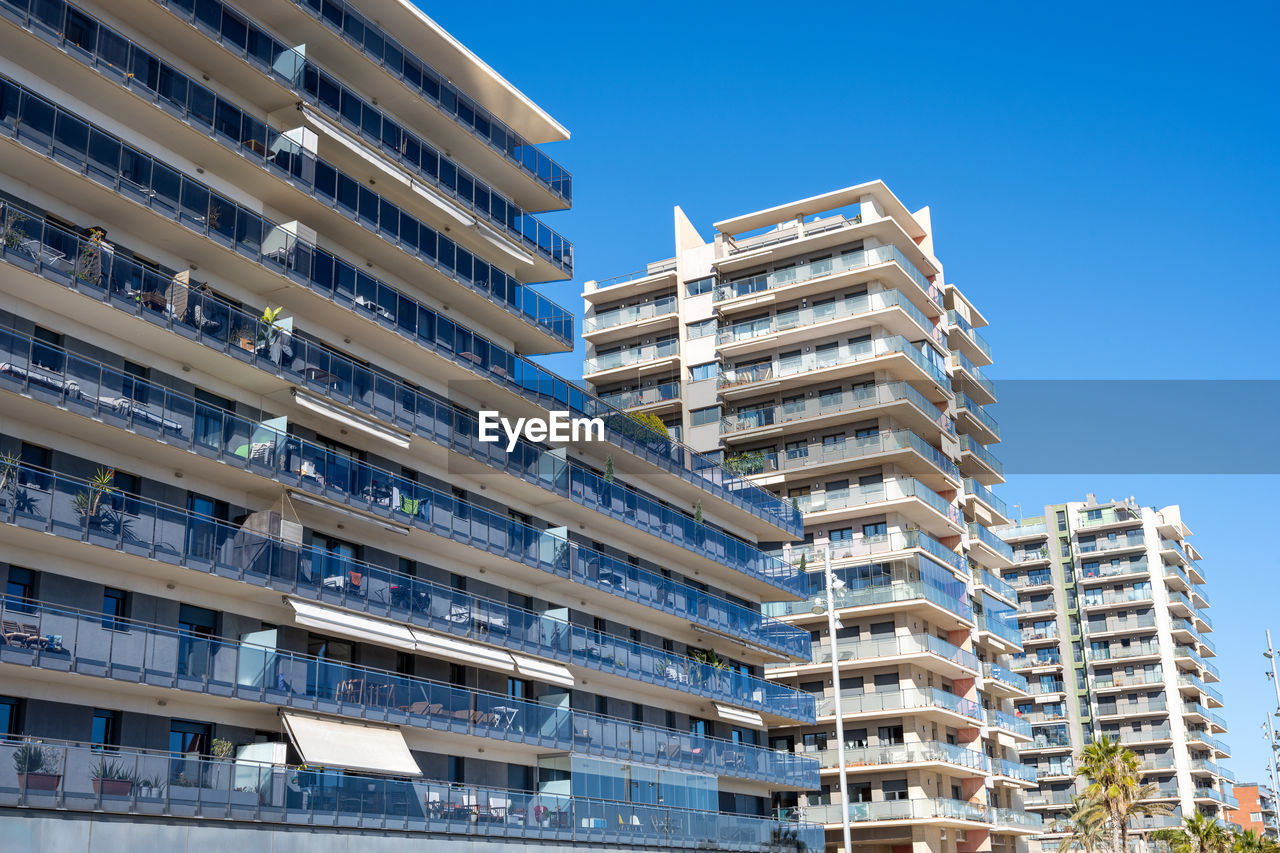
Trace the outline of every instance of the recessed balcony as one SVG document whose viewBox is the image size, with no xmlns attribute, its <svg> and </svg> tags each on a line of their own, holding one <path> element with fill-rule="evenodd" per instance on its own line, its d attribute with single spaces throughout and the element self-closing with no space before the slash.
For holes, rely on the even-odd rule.
<svg viewBox="0 0 1280 853">
<path fill-rule="evenodd" d="M 631 305 L 617 307 L 591 314 L 584 318 L 582 325 L 584 340 L 597 348 L 609 342 L 645 336 L 659 336 L 676 328 L 678 321 L 676 295 L 669 295 L 654 300 Z"/>
<path fill-rule="evenodd" d="M 871 511 L 895 511 L 922 529 L 938 537 L 954 536 L 964 528 L 959 508 L 918 480 L 910 478 L 895 478 L 871 485 L 850 486 L 791 498 L 794 504 L 805 514 L 807 523 L 815 524 L 862 516 Z"/>
<path fill-rule="evenodd" d="M 936 402 L 945 400 L 950 396 L 949 381 L 943 368 L 926 356 L 921 348 L 898 334 L 855 343 L 836 343 L 815 346 L 814 351 L 783 358 L 775 357 L 754 364 L 721 369 L 717 381 L 721 395 L 726 399 L 742 399 L 751 395 L 798 387 L 803 383 L 823 382 L 863 375 L 873 370 L 882 369 L 889 372 L 896 378 L 919 383 L 927 389 L 925 395 Z"/>
<path fill-rule="evenodd" d="M 680 345 L 678 339 L 673 338 L 660 342 L 627 347 L 600 354 L 583 361 L 583 379 L 595 385 L 603 385 L 624 379 L 673 370 L 678 362 Z"/>
<path fill-rule="evenodd" d="M 926 436 L 943 432 L 954 436 L 954 424 L 937 406 L 907 382 L 877 383 L 869 387 L 830 393 L 825 392 L 777 405 L 752 405 L 733 410 L 722 418 L 720 432 L 726 442 L 756 440 L 782 435 L 794 430 L 816 428 L 826 425 L 846 422 L 852 413 L 872 417 L 881 415 L 893 417 L 918 434 Z"/>
<path fill-rule="evenodd" d="M 788 448 L 784 451 L 746 452 L 727 456 L 725 462 L 730 468 L 748 476 L 781 474 L 784 479 L 807 479 L 820 474 L 846 470 L 854 462 L 861 465 L 894 463 L 901 470 L 933 489 L 955 489 L 961 482 L 959 469 L 953 461 L 911 430 L 888 430 L 865 436 L 851 437 Z"/>
</svg>

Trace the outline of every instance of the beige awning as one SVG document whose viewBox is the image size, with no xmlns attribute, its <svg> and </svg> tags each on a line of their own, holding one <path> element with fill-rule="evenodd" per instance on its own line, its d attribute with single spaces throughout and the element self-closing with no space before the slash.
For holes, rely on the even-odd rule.
<svg viewBox="0 0 1280 853">
<path fill-rule="evenodd" d="M 573 687 L 577 684 L 571 671 L 565 666 L 561 664 L 515 653 L 510 653 L 517 669 L 521 674 L 565 687 Z"/>
<path fill-rule="evenodd" d="M 300 625 L 345 637 L 411 651 L 416 649 L 415 639 L 411 631 L 404 625 L 386 620 L 378 619 L 299 599 L 287 598 L 287 602 L 295 612 L 295 621 Z"/>
<path fill-rule="evenodd" d="M 719 717 L 728 721 L 755 726 L 763 726 L 763 718 L 758 713 L 726 705 L 715 703 L 715 707 Z"/>
<path fill-rule="evenodd" d="M 441 657 L 470 665 L 507 672 L 515 672 L 515 663 L 509 653 L 503 650 L 415 627 L 412 632 L 417 644 L 417 651 Z"/>
<path fill-rule="evenodd" d="M 400 729 L 373 726 L 283 712 L 282 719 L 291 740 L 306 764 L 397 776 L 421 777 L 422 773 L 411 753 Z"/>
</svg>

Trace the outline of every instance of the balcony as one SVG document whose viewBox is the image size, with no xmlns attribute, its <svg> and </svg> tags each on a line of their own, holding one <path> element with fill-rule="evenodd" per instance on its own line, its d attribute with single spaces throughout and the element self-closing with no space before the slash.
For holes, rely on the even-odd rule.
<svg viewBox="0 0 1280 853">
<path fill-rule="evenodd" d="M 142 693 L 170 690 L 389 723 L 551 749 L 580 752 L 651 765 L 661 765 L 765 781 L 789 779 L 799 786 L 816 784 L 817 764 L 797 755 L 637 723 L 390 672 L 154 626 L 131 620 L 104 618 L 101 613 L 23 604 L 19 613 L 9 601 L 4 618 L 33 626 L 37 640 L 0 645 L 0 662 L 136 684 Z"/>
<path fill-rule="evenodd" d="M 584 360 L 583 371 L 584 378 L 591 377 L 591 381 L 598 384 L 609 381 L 613 373 L 626 369 L 656 366 L 660 362 L 675 360 L 679 354 L 679 341 L 676 337 L 658 343 L 624 348 Z"/>
<path fill-rule="evenodd" d="M 1233 783 L 1235 782 L 1235 775 L 1220 764 L 1204 759 L 1193 759 L 1191 762 L 1191 773 L 1206 774 L 1219 777 Z"/>
<path fill-rule="evenodd" d="M 999 710 L 991 709 L 986 712 L 989 726 L 1003 731 L 1030 742 L 1033 738 L 1030 722 L 1020 716 L 1016 716 Z"/>
<path fill-rule="evenodd" d="M 1153 599 L 1153 593 L 1150 584 L 1141 586 L 1129 587 L 1119 591 L 1107 589 L 1086 589 L 1081 600 L 1081 609 L 1093 609 L 1127 605 L 1137 603 L 1151 603 Z"/>
<path fill-rule="evenodd" d="M 978 803 L 949 799 L 907 799 L 899 800 L 848 803 L 847 808 L 848 821 L 855 824 L 904 823 L 935 823 L 968 826 L 976 824 L 995 825 L 1016 831 L 1026 830 L 1031 834 L 1041 834 L 1044 825 L 1037 815 L 990 807 Z M 841 824 L 846 808 L 838 804 L 808 806 L 803 811 L 804 819 L 829 826 Z"/>
<path fill-rule="evenodd" d="M 1054 582 L 1051 571 L 1047 569 L 1030 571 L 1008 579 L 1008 584 L 1016 590 L 1027 592 L 1042 587 L 1052 587 Z"/>
<path fill-rule="evenodd" d="M 962 454 L 970 454 L 975 466 L 979 467 L 984 475 L 1002 481 L 1004 477 L 1004 465 L 990 451 L 987 447 L 975 440 L 972 436 L 966 434 L 959 436 Z"/>
<path fill-rule="evenodd" d="M 980 632 L 986 632 L 1011 647 L 1008 651 L 1020 649 L 1025 639 L 1025 635 L 1014 625 L 1009 624 L 1002 618 L 990 618 L 986 612 L 977 616 L 977 627 Z"/>
<path fill-rule="evenodd" d="M 991 520 L 992 524 L 1008 523 L 1008 508 L 1004 501 L 996 496 L 989 488 L 972 478 L 964 478 L 964 493 L 967 498 L 974 498 L 984 511 L 984 515 Z"/>
<path fill-rule="evenodd" d="M 17 246 L 0 245 L 0 259 L 44 278 L 101 300 L 106 304 L 266 370 L 401 429 L 410 429 L 435 440 L 437 426 L 460 417 L 452 407 L 313 342 L 293 339 L 293 357 L 285 359 L 275 347 L 261 347 L 253 336 L 246 343 L 239 334 L 243 329 L 264 330 L 262 318 L 114 253 L 107 253 L 73 233 L 43 222 L 43 214 L 0 204 L 0 215 L 15 233 Z M 414 315 L 427 324 L 418 327 L 417 341 L 467 371 L 477 372 L 520 396 L 546 406 L 604 418 L 607 434 L 615 444 L 764 520 L 788 530 L 799 531 L 799 513 L 772 495 L 673 441 L 634 425 L 615 410 L 532 363 L 502 351 L 425 308 Z M 487 462 L 497 445 L 476 446 L 473 432 L 457 449 L 472 455 L 483 449 Z M 376 304 L 332 291 L 355 308 Z M 311 279 L 311 290 L 324 292 L 337 284 Z M 92 265 L 83 271 L 70 259 L 91 258 Z M 404 297 L 393 296 L 391 305 L 404 304 Z M 384 311 L 379 317 L 391 321 L 395 316 Z M 325 265 L 310 266 L 314 274 Z M 352 268 L 352 276 L 365 276 Z"/>
<path fill-rule="evenodd" d="M 1121 633 L 1154 630 L 1156 626 L 1154 614 L 1147 614 L 1121 619 L 1114 618 L 1102 620 L 1089 620 L 1083 624 L 1083 631 L 1085 635 L 1093 637 Z"/>
<path fill-rule="evenodd" d="M 1123 561 L 1116 565 L 1100 562 L 1091 565 L 1087 563 L 1080 568 L 1078 576 L 1082 584 L 1087 585 L 1093 581 L 1107 579 L 1125 577 L 1135 577 L 1149 574 L 1149 565 L 1145 559 Z"/>
<path fill-rule="evenodd" d="M 1091 676 L 1090 681 L 1091 686 L 1097 691 L 1149 687 L 1162 687 L 1164 683 L 1162 670 L 1158 665 L 1149 670 L 1144 667 L 1140 669 L 1136 668 L 1134 674 L 1127 674 L 1123 671 L 1117 672 L 1113 670 L 1109 676 Z M 1158 655 L 1159 651 L 1157 647 L 1148 654 Z"/>
<path fill-rule="evenodd" d="M 981 671 L 982 664 L 975 654 L 930 634 L 920 634 L 854 641 L 838 640 L 836 653 L 839 663 L 857 663 L 864 666 L 874 665 L 894 659 L 931 657 L 951 665 L 937 668 L 954 678 L 959 678 L 976 674 Z M 827 644 L 815 646 L 811 665 L 830 664 L 832 656 L 831 645 Z"/>
<path fill-rule="evenodd" d="M 677 309 L 677 299 L 674 294 L 651 301 L 633 305 L 619 307 L 596 313 L 583 319 L 583 337 L 587 337 L 599 332 L 625 325 L 629 325 L 662 317 L 674 316 Z"/>
<path fill-rule="evenodd" d="M 839 256 L 723 283 L 716 288 L 714 298 L 717 303 L 748 296 L 796 286 L 828 277 L 885 264 L 895 264 L 919 289 L 923 301 L 928 300 L 935 308 L 941 303 L 938 291 L 904 254 L 895 246 L 890 245 L 846 252 Z"/>
<path fill-rule="evenodd" d="M 1025 694 L 1029 693 L 1029 687 L 1027 679 L 1023 676 L 997 664 L 986 662 L 984 666 L 984 673 L 988 679 L 992 679 L 1009 687 L 1015 693 Z"/>
<path fill-rule="evenodd" d="M 983 525 L 971 522 L 966 525 L 970 544 L 980 546 L 986 553 L 987 559 L 991 560 L 995 568 L 1002 568 L 1012 563 L 1013 553 L 1012 548 Z"/>
<path fill-rule="evenodd" d="M 896 509 L 927 529 L 940 535 L 952 535 L 963 525 L 959 509 L 918 480 L 910 478 L 896 478 L 872 485 L 855 486 L 792 498 L 795 506 L 805 515 L 836 514 L 843 510 L 887 504 L 893 504 Z M 925 506 L 931 511 L 919 511 Z"/>
<path fill-rule="evenodd" d="M 1201 745 L 1214 750 L 1222 757 L 1229 757 L 1230 751 L 1225 742 L 1211 736 L 1205 729 L 1199 728 L 1188 728 L 1185 733 L 1185 739 L 1188 743 Z"/>
<path fill-rule="evenodd" d="M 956 374 L 964 379 L 968 391 L 974 399 L 983 404 L 990 404 L 996 402 L 994 385 L 970 359 L 962 353 L 952 350 L 950 356 L 951 367 L 960 372 Z"/>
<path fill-rule="evenodd" d="M 1031 751 L 1044 751 L 1071 750 L 1072 746 L 1069 736 L 1063 735 L 1050 735 L 1045 733 L 1041 729 L 1041 733 L 1035 734 L 1031 741 L 1021 745 L 1020 751 L 1024 753 Z M 1065 715 L 1061 718 L 1065 721 Z"/>
<path fill-rule="evenodd" d="M 1160 539 L 1160 549 L 1161 555 L 1168 563 L 1178 565 L 1187 566 L 1191 561 L 1181 543 L 1172 539 Z"/>
<path fill-rule="evenodd" d="M 983 336 L 956 310 L 951 309 L 946 312 L 946 323 L 950 327 L 948 337 L 956 341 L 961 346 L 969 346 L 973 358 L 980 360 L 985 364 L 991 364 L 993 360 L 990 346 Z"/>
<path fill-rule="evenodd" d="M 972 606 L 963 592 L 949 593 L 928 582 L 917 580 L 895 580 L 887 583 L 857 587 L 847 585 L 835 594 L 835 605 L 838 611 L 859 608 L 867 608 L 877 612 L 896 609 L 911 602 L 917 602 L 943 610 L 962 622 L 972 624 L 974 617 Z M 811 600 L 802 602 L 766 602 L 763 607 L 764 612 L 774 617 L 799 616 L 813 617 L 815 606 L 825 607 L 825 595 L 811 592 Z"/>
<path fill-rule="evenodd" d="M 998 423 L 982 406 L 967 394 L 962 391 L 957 391 L 955 397 L 957 410 L 960 415 L 967 416 L 965 422 L 968 427 L 988 443 L 1000 441 L 1000 431 Z"/>
<path fill-rule="evenodd" d="M 1098 538 L 1093 541 L 1079 540 L 1073 549 L 1078 559 L 1087 559 L 1090 555 L 1134 549 L 1145 548 L 1145 539 L 1140 529 L 1129 535 L 1113 534 L 1104 538 Z"/>
<path fill-rule="evenodd" d="M 1074 761 L 1071 757 L 1053 759 L 1034 765 L 1039 780 L 1073 779 L 1077 775 Z"/>
<path fill-rule="evenodd" d="M 1035 562 L 1046 562 L 1050 560 L 1049 550 L 1047 546 L 1029 547 L 1025 547 L 1017 549 L 1013 551 L 1013 563 L 1017 564 Z"/>
<path fill-rule="evenodd" d="M 288 543 L 176 507 L 131 496 L 120 509 L 108 508 L 101 522 L 91 523 L 75 509 L 76 495 L 90 491 L 89 482 L 22 465 L 15 470 L 24 500 L 12 501 L 0 517 L 7 524 L 237 580 L 350 609 L 415 621 L 420 607 L 412 603 L 430 594 L 430 586 L 416 587 L 424 582 L 368 563 L 338 558 L 322 549 Z M 794 658 L 809 657 L 808 634 L 756 612 L 554 536 L 503 519 L 500 527 L 469 511 L 457 512 L 458 504 L 419 504 L 412 508 L 441 535 L 469 543 L 476 538 L 488 543 L 487 553 L 632 601 L 729 636 L 750 639 L 766 648 L 777 648 Z"/>
<path fill-rule="evenodd" d="M 94 783 L 92 770 L 105 757 L 100 747 L 89 744 L 45 741 L 41 745 L 47 764 L 58 781 L 54 790 L 43 790 L 13 773 L 15 753 L 28 742 L 5 737 L 0 743 L 0 805 L 72 812 L 170 817 L 174 826 L 225 820 L 319 828 L 347 827 L 413 843 L 424 836 L 520 838 L 537 843 L 656 846 L 664 849 L 776 851 L 778 834 L 793 834 L 812 850 L 822 846 L 822 827 L 755 817 L 424 780 L 408 781 L 345 771 L 260 763 L 242 759 L 213 759 L 155 751 L 116 749 L 108 756 L 131 781 L 125 794 L 103 793 Z"/>
<path fill-rule="evenodd" d="M 850 560 L 859 560 L 917 548 L 922 550 L 959 574 L 967 576 L 968 570 L 963 557 L 924 532 L 917 530 L 907 530 L 875 535 L 862 535 L 821 546 L 805 545 L 790 547 L 789 552 L 791 564 L 799 568 L 817 568 L 829 557 L 834 565 Z M 774 551 L 775 556 L 783 556 L 783 551 Z"/>
<path fill-rule="evenodd" d="M 1052 595 L 1037 599 L 1029 598 L 1020 601 L 1017 606 L 1017 612 L 1020 617 L 1036 615 L 1049 616 L 1056 612 L 1056 603 Z"/>
<path fill-rule="evenodd" d="M 802 308 L 796 308 L 758 319 L 720 327 L 717 332 L 717 343 L 722 351 L 729 352 L 750 348 L 748 344 L 763 338 L 777 336 L 796 329 L 804 329 L 807 336 L 834 332 L 831 328 L 813 328 L 821 326 L 855 329 L 864 328 L 871 322 L 866 315 L 899 308 L 910 322 L 884 317 L 875 321 L 894 332 L 913 339 L 923 335 L 930 336 L 941 349 L 946 347 L 946 337 L 912 302 L 895 289 L 869 294 L 864 294 Z"/>
<path fill-rule="evenodd" d="M 723 417 L 720 427 L 721 435 L 736 438 L 738 433 L 761 430 L 781 431 L 776 428 L 787 424 L 824 419 L 846 419 L 851 413 L 883 407 L 893 407 L 905 412 L 905 417 L 917 432 L 924 432 L 931 427 L 938 428 L 954 436 L 954 423 L 922 394 L 906 382 L 891 382 L 856 390 L 833 393 L 823 393 L 818 396 L 771 406 L 748 409 Z"/>
<path fill-rule="evenodd" d="M 0 381 L 17 380 L 20 391 L 35 394 L 68 410 L 164 440 L 167 444 L 235 465 L 334 500 L 393 517 L 404 510 L 404 502 L 443 497 L 445 493 L 413 485 L 413 480 L 357 461 L 321 446 L 212 407 L 158 385 L 140 380 L 52 346 L 0 329 L 0 358 L 5 359 Z M 741 566 L 751 574 L 772 576 L 798 596 L 804 593 L 804 580 L 798 571 L 759 549 L 703 524 L 619 483 L 609 483 L 592 472 L 560 460 L 540 448 L 525 445 L 529 460 L 491 446 L 488 453 L 497 465 L 640 530 L 700 554 L 718 566 Z M 453 417 L 432 434 L 438 441 L 442 435 L 458 440 L 450 428 L 468 425 L 465 413 L 453 412 Z M 474 457 L 478 452 L 469 435 L 459 443 Z M 46 363 L 61 364 L 61 370 L 50 370 Z M 62 394 L 49 394 L 56 383 Z"/>
<path fill-rule="evenodd" d="M 1002 759 L 993 760 L 993 771 L 995 775 L 1018 781 L 1035 787 L 1038 782 L 1037 767 Z"/>
<path fill-rule="evenodd" d="M 1098 718 L 1158 716 L 1168 716 L 1169 709 L 1164 697 L 1144 701 L 1122 702 L 1100 702 L 1096 704 L 1095 714 Z"/>
<path fill-rule="evenodd" d="M 760 474 L 800 472 L 810 473 L 815 469 L 833 466 L 847 467 L 848 462 L 875 459 L 886 461 L 897 459 L 915 473 L 927 478 L 935 488 L 954 488 L 961 481 L 959 469 L 954 461 L 909 429 L 897 429 L 854 438 L 845 437 L 833 442 L 819 442 L 790 448 L 783 452 L 750 452 L 727 457 L 726 464 L 732 469 L 749 476 Z"/>
<path fill-rule="evenodd" d="M 900 688 L 868 693 L 845 693 L 840 697 L 841 713 L 845 718 L 852 716 L 884 716 L 903 711 L 935 710 L 981 723 L 986 723 L 986 716 L 981 706 L 975 702 L 937 688 Z M 817 713 L 818 718 L 831 717 L 835 715 L 835 697 L 823 697 L 818 700 Z"/>
<path fill-rule="evenodd" d="M 975 775 L 984 775 L 991 772 L 991 760 L 983 752 L 935 740 L 874 747 L 848 747 L 844 750 L 846 767 L 851 774 L 861 771 L 881 772 L 889 767 L 905 765 L 942 764 L 973 771 Z M 824 771 L 839 770 L 839 749 L 828 748 L 817 752 L 801 753 L 804 755 L 817 758 Z"/>
<path fill-rule="evenodd" d="M 1129 745 L 1160 743 L 1172 741 L 1172 734 L 1169 726 L 1166 724 L 1162 726 L 1145 727 L 1138 729 L 1127 729 L 1118 731 L 1102 732 L 1113 739 L 1118 739 L 1122 744 Z"/>
<path fill-rule="evenodd" d="M 1023 645 L 1051 641 L 1057 641 L 1060 634 L 1056 625 L 1045 627 L 1028 627 L 1020 629 L 1020 638 Z"/>
<path fill-rule="evenodd" d="M 1118 643 L 1110 644 L 1105 648 L 1097 648 L 1089 647 L 1085 649 L 1086 658 L 1091 662 L 1101 662 L 1115 660 L 1127 660 L 1135 658 L 1159 656 L 1160 652 L 1159 644 L 1153 637 L 1136 643 L 1132 642 L 1126 646 Z"/>
<path fill-rule="evenodd" d="M 793 376 L 814 375 L 815 381 L 827 378 L 827 374 L 854 367 L 863 370 L 867 363 L 880 359 L 904 362 L 901 370 L 909 380 L 934 383 L 940 390 L 949 386 L 949 381 L 943 369 L 923 354 L 922 349 L 900 335 L 893 335 L 862 342 L 834 344 L 824 349 L 820 346 L 814 351 L 742 367 L 721 369 L 717 382 L 722 393 L 734 393 L 756 389 Z M 593 372 L 584 367 L 584 373 Z"/>
<path fill-rule="evenodd" d="M 641 389 L 600 394 L 599 399 L 604 403 L 615 408 L 626 410 L 646 409 L 672 403 L 678 403 L 681 399 L 681 383 L 677 381 L 665 383 Z"/>
<path fill-rule="evenodd" d="M 982 569 L 978 577 L 981 585 L 985 587 L 994 595 L 1004 599 L 1012 605 L 1016 605 L 1018 598 L 1017 591 L 1008 583 L 988 570 Z"/>
</svg>

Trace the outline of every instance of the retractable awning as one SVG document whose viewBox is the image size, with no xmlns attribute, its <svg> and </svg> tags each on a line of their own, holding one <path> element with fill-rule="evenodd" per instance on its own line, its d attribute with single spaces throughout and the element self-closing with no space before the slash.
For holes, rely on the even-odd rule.
<svg viewBox="0 0 1280 853">
<path fill-rule="evenodd" d="M 364 616 L 347 611 L 329 607 L 298 599 L 288 598 L 287 602 L 295 612 L 295 621 L 301 625 L 337 635 L 402 649 L 408 651 L 416 651 L 416 643 L 412 632 L 405 626 L 389 621 Z"/>
<path fill-rule="evenodd" d="M 577 684 L 572 672 L 565 666 L 556 663 L 515 653 L 510 653 L 517 669 L 522 674 L 533 678 L 568 687 L 573 687 Z"/>
<path fill-rule="evenodd" d="M 418 651 L 475 666 L 507 672 L 515 671 L 515 663 L 508 652 L 492 647 L 413 627 L 412 633 L 417 643 Z"/>
<path fill-rule="evenodd" d="M 757 726 L 763 726 L 763 718 L 758 713 L 726 705 L 715 703 L 715 707 L 719 717 L 728 721 Z"/>
<path fill-rule="evenodd" d="M 420 777 L 422 773 L 411 753 L 400 729 L 371 726 L 285 712 L 282 716 L 287 733 L 306 764 L 398 776 Z"/>
</svg>

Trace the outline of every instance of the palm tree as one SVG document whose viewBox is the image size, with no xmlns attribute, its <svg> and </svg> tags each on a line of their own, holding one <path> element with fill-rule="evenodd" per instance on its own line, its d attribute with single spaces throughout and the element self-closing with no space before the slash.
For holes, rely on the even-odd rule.
<svg viewBox="0 0 1280 853">
<path fill-rule="evenodd" d="M 1058 847 L 1058 853 L 1070 853 L 1075 850 L 1084 853 L 1097 853 L 1103 848 L 1107 835 L 1106 822 L 1107 814 L 1099 803 L 1084 796 L 1072 795 L 1070 806 L 1064 817 L 1055 822 L 1054 831 L 1066 833 Z"/>
<path fill-rule="evenodd" d="M 1082 751 L 1078 764 L 1077 775 L 1086 779 L 1085 796 L 1097 803 L 1107 816 L 1111 853 L 1128 853 L 1129 822 L 1136 817 L 1168 814 L 1171 808 L 1166 804 L 1141 802 L 1156 795 L 1157 787 L 1153 784 L 1142 784 L 1140 772 L 1140 762 L 1136 754 L 1118 742 L 1104 736 L 1089 743 Z"/>
<path fill-rule="evenodd" d="M 1151 835 L 1153 839 L 1163 841 L 1168 844 L 1171 853 L 1231 853 L 1240 836 L 1234 836 L 1220 823 L 1198 812 L 1184 819 L 1184 826 L 1174 829 L 1162 830 Z M 1262 849 L 1255 853 L 1263 853 Z"/>
<path fill-rule="evenodd" d="M 1274 840 L 1261 835 L 1255 830 L 1247 830 L 1233 833 L 1231 849 L 1234 853 L 1275 853 L 1280 847 Z"/>
</svg>

